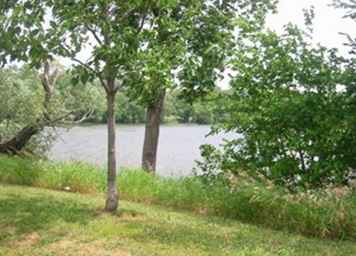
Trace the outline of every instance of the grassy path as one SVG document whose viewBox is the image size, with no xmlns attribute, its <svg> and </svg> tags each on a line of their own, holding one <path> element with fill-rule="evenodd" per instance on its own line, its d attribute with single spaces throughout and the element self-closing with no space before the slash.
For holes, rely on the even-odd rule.
<svg viewBox="0 0 356 256">
<path fill-rule="evenodd" d="M 341 242 L 325 240 L 312 239 L 301 236 L 267 229 L 215 217 L 207 217 L 197 216 L 190 213 L 173 211 L 158 207 L 150 206 L 127 202 L 121 202 L 121 212 L 119 216 L 110 216 L 101 212 L 104 200 L 100 197 L 52 191 L 34 188 L 14 186 L 0 185 L 0 255 L 31 255 L 35 256 L 48 255 L 136 255 L 140 256 L 151 255 L 195 255 L 232 255 L 241 256 L 298 255 L 302 256 L 311 255 L 343 255 L 347 256 L 356 255 L 356 243 L 347 241 Z"/>
</svg>

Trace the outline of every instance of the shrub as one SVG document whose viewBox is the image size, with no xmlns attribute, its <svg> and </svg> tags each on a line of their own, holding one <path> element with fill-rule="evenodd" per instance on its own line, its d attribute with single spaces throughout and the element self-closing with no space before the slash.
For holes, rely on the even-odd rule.
<svg viewBox="0 0 356 256">
<path fill-rule="evenodd" d="M 355 103 L 353 90 L 354 82 L 350 73 L 355 77 L 355 72 L 346 68 L 347 61 L 337 55 L 336 50 L 322 47 L 311 47 L 304 38 L 304 34 L 295 27 L 289 26 L 282 37 L 273 32 L 259 33 L 248 38 L 251 42 L 245 46 L 232 63 L 238 75 L 232 79 L 230 94 L 225 96 L 220 106 L 219 113 L 223 113 L 221 121 L 217 126 L 216 132 L 234 132 L 240 137 L 226 142 L 221 151 L 205 147 L 203 152 L 207 161 L 203 168 L 215 169 L 214 172 L 232 172 L 247 171 L 254 176 L 261 174 L 278 184 L 294 189 L 299 186 L 306 187 L 321 187 L 330 184 L 344 184 L 351 169 L 356 169 L 356 128 Z"/>
</svg>

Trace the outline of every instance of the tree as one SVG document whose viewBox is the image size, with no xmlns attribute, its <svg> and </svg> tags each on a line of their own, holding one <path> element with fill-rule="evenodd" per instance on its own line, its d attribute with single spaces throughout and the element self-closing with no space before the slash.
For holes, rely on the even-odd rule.
<svg viewBox="0 0 356 256">
<path fill-rule="evenodd" d="M 189 1 L 178 1 L 169 13 L 161 10 L 156 13 L 157 17 L 156 37 L 149 43 L 151 44 L 148 61 L 144 65 L 145 87 L 138 92 L 133 92 L 133 98 L 141 97 L 141 102 L 146 108 L 146 122 L 142 161 L 142 169 L 155 173 L 160 123 L 167 90 L 171 91 L 178 87 L 182 88 L 183 93 L 191 103 L 197 96 L 201 97 L 214 90 L 218 81 L 226 67 L 226 62 L 231 51 L 234 46 L 234 33 L 239 29 L 235 20 L 253 20 L 258 24 L 262 22 L 266 13 L 274 8 L 276 1 L 236 1 L 232 0 L 222 1 L 206 1 L 202 0 L 193 2 Z"/>
<path fill-rule="evenodd" d="M 13 68 L 0 70 L 0 92 L 1 96 L 0 111 L 0 152 L 4 154 L 16 154 L 26 146 L 29 139 L 37 133 L 36 121 L 42 116 L 42 106 L 37 102 L 42 102 L 41 98 L 40 88 L 33 85 L 36 78 L 35 74 L 27 69 L 20 70 Z M 33 90 L 29 90 L 30 86 L 34 87 Z"/>
<path fill-rule="evenodd" d="M 27 145 L 31 138 L 42 130 L 46 126 L 55 124 L 57 120 L 54 121 L 50 116 L 51 101 L 53 97 L 54 90 L 57 78 L 58 78 L 58 69 L 54 69 L 54 71 L 50 72 L 50 63 L 46 62 L 43 68 L 43 73 L 40 74 L 40 79 L 44 93 L 43 108 L 43 113 L 40 119 L 35 122 L 35 124 L 29 125 L 25 127 L 21 130 L 12 138 L 5 142 L 0 144 L 0 153 L 15 154 L 23 149 Z M 58 119 L 61 120 L 65 118 L 63 117 Z"/>
<path fill-rule="evenodd" d="M 255 177 L 263 176 L 278 184 L 293 188 L 297 186 L 318 187 L 328 184 L 342 184 L 345 180 L 350 168 L 356 168 L 355 154 L 356 132 L 354 110 L 355 104 L 346 89 L 354 84 L 355 72 L 351 73 L 347 60 L 339 56 L 335 49 L 328 49 L 322 46 L 312 47 L 305 39 L 305 34 L 290 24 L 282 37 L 270 31 L 251 35 L 248 44 L 242 45 L 236 55 L 233 65 L 237 75 L 231 81 L 231 95 L 224 98 L 225 102 L 219 112 L 227 114 L 217 130 L 235 132 L 241 136 L 226 143 L 222 152 L 206 146 L 202 152 L 207 160 L 202 166 L 206 170 L 214 169 L 237 174 L 244 171 Z"/>
<path fill-rule="evenodd" d="M 158 148 L 159 137 L 160 127 L 166 91 L 165 89 L 159 91 L 156 99 L 151 103 L 147 106 L 146 113 L 145 131 L 143 147 L 142 158 L 142 169 L 154 173 L 156 169 L 157 154 Z"/>
<path fill-rule="evenodd" d="M 105 210 L 111 212 L 117 211 L 118 203 L 118 194 L 116 182 L 116 151 L 115 118 L 115 98 L 118 90 L 130 73 L 134 73 L 134 61 L 143 38 L 142 33 L 143 28 L 142 24 L 146 17 L 146 11 L 150 6 L 141 2 L 131 1 L 55 1 L 48 0 L 44 1 L 21 1 L 15 2 L 7 1 L 2 5 L 1 12 L 3 42 L 1 51 L 4 55 L 3 61 L 6 61 L 9 54 L 11 59 L 30 60 L 33 65 L 37 65 L 45 59 L 50 59 L 57 55 L 71 59 L 76 64 L 75 68 L 78 79 L 84 83 L 90 80 L 98 79 L 106 92 L 108 125 L 108 190 Z M 77 56 L 86 47 L 90 47 L 90 38 L 94 39 L 90 59 L 83 61 Z"/>
<path fill-rule="evenodd" d="M 54 137 L 53 129 L 47 129 L 44 132 L 44 127 L 54 127 L 64 123 L 68 124 L 84 120 L 95 107 L 93 104 L 96 92 L 91 88 L 83 88 L 79 86 L 74 87 L 68 82 L 67 75 L 61 66 L 56 63 L 46 63 L 45 67 L 38 71 L 30 68 L 26 65 L 20 68 L 11 67 L 3 69 L 0 73 L 0 92 L 2 100 L 0 105 L 0 152 L 6 154 L 22 154 L 28 152 L 39 154 L 45 153 L 50 143 Z M 88 96 L 83 96 L 79 98 L 76 94 L 79 89 L 82 95 L 86 93 Z M 74 97 L 81 100 L 74 104 Z M 65 91 L 61 90 L 63 86 L 67 87 Z"/>
<path fill-rule="evenodd" d="M 0 73 L 0 92 L 2 100 L 0 106 L 0 152 L 4 154 L 22 154 L 28 152 L 39 154 L 45 153 L 50 143 L 54 137 L 53 129 L 48 129 L 44 130 L 45 127 L 49 128 L 64 124 L 71 124 L 80 122 L 86 119 L 97 107 L 94 103 L 94 99 L 97 99 L 97 90 L 79 85 L 74 87 L 70 82 L 70 77 L 58 63 L 46 63 L 44 67 L 39 70 L 32 69 L 26 65 L 20 68 L 11 67 L 3 69 Z M 80 90 L 80 96 L 77 94 Z"/>
</svg>

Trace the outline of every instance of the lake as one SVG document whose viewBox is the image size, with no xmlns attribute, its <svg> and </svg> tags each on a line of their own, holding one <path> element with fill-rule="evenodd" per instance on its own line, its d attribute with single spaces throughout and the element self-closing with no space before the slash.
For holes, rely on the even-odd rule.
<svg viewBox="0 0 356 256">
<path fill-rule="evenodd" d="M 224 135 L 210 136 L 206 137 L 210 130 L 210 126 L 192 125 L 163 125 L 160 131 L 160 135 L 157 164 L 157 173 L 162 176 L 186 176 L 192 174 L 192 169 L 195 165 L 195 160 L 201 160 L 199 146 L 204 144 L 220 145 L 224 137 L 232 137 L 232 135 Z M 50 159 L 61 161 L 70 160 L 78 160 L 102 166 L 106 164 L 107 154 L 106 146 L 107 140 L 107 133 L 105 125 L 94 125 L 90 126 L 80 126 L 70 129 L 58 128 L 59 137 L 55 142 L 49 154 Z M 144 125 L 122 125 L 117 127 L 118 165 L 122 167 L 140 167 L 144 134 Z"/>
</svg>

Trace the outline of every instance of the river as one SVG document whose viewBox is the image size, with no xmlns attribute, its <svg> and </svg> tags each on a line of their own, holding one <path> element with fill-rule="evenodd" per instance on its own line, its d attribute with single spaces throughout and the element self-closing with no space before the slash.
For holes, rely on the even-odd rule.
<svg viewBox="0 0 356 256">
<path fill-rule="evenodd" d="M 224 135 L 210 136 L 206 137 L 210 130 L 210 126 L 192 125 L 163 125 L 161 128 L 158 152 L 157 167 L 157 173 L 162 176 L 172 176 L 177 177 L 191 175 L 196 160 L 201 160 L 199 146 L 204 144 L 220 145 L 224 137 L 232 137 L 232 135 Z M 58 128 L 59 136 L 49 153 L 49 157 L 53 160 L 63 161 L 70 160 L 78 160 L 101 166 L 106 163 L 107 155 L 106 150 L 107 134 L 105 125 L 92 125 L 90 126 L 78 126 L 70 129 Z M 141 157 L 143 144 L 144 130 L 144 125 L 122 125 L 117 128 L 118 162 L 119 166 L 124 167 L 139 167 L 141 163 Z"/>
</svg>

